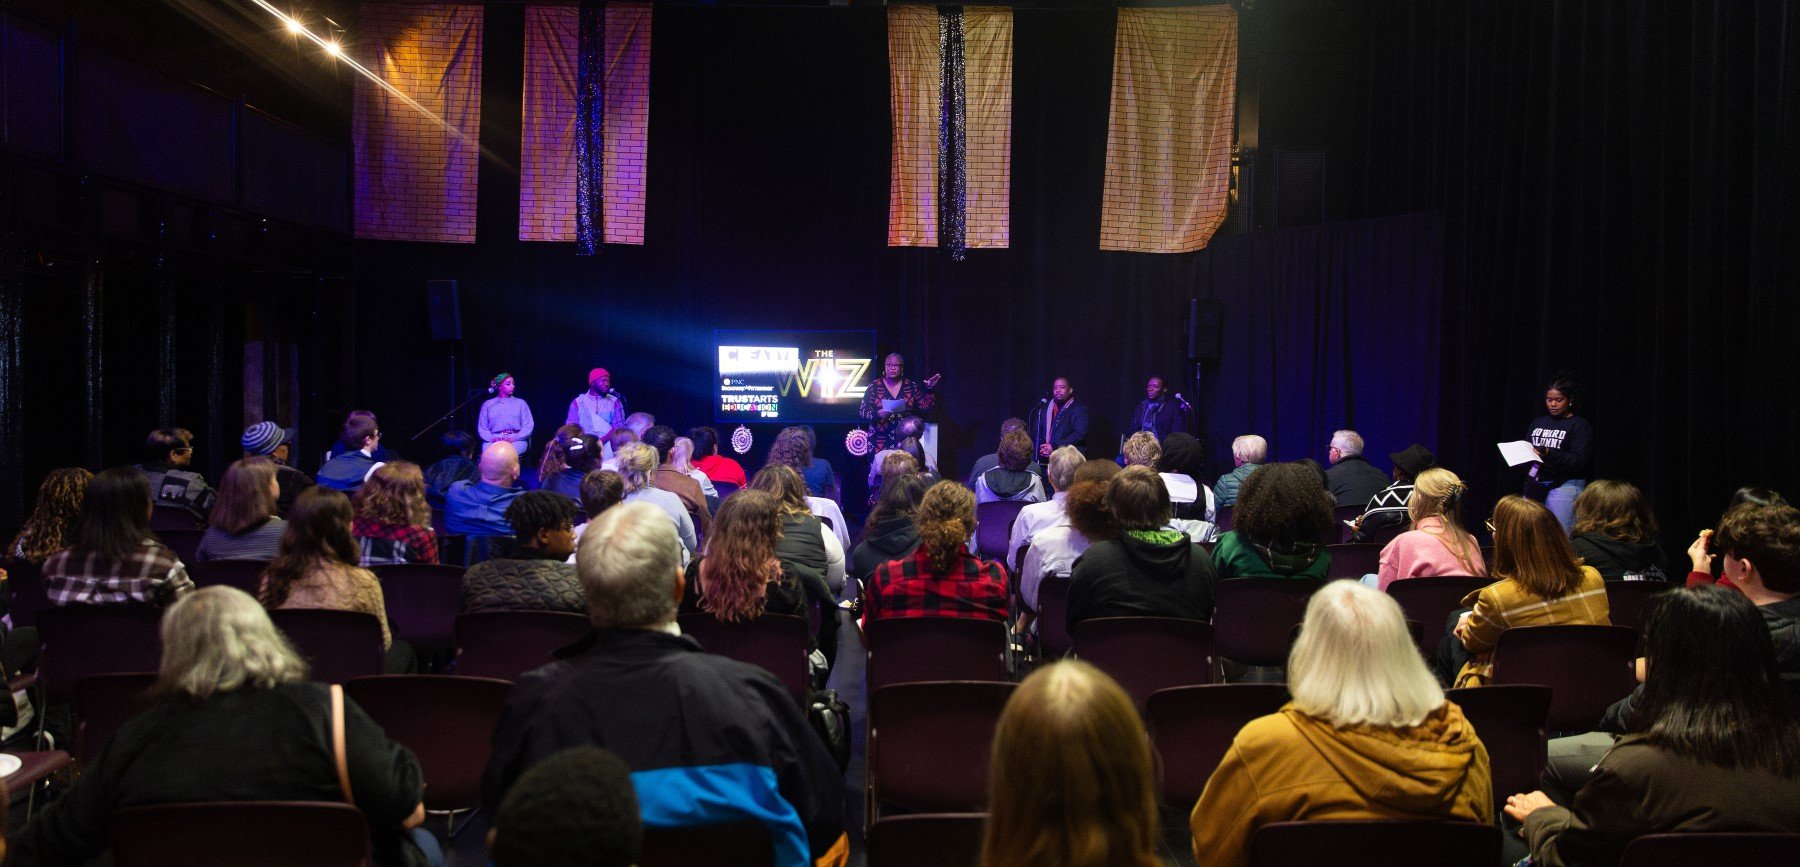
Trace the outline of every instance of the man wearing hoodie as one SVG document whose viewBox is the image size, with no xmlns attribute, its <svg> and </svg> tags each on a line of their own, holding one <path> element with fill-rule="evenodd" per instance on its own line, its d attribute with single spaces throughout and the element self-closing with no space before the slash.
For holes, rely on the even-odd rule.
<svg viewBox="0 0 1800 867">
<path fill-rule="evenodd" d="M 1209 556 L 1182 531 L 1165 529 L 1171 519 L 1171 502 L 1160 476 L 1150 467 L 1134 466 L 1121 471 L 1111 482 L 1107 497 L 1117 522 L 1120 537 L 1091 545 L 1074 563 L 1068 600 L 1067 623 L 1070 632 L 1083 620 L 1102 617 L 1147 616 L 1210 620 L 1213 612 L 1216 574 Z"/>
<path fill-rule="evenodd" d="M 1414 648 L 1399 606 L 1391 597 L 1354 581 L 1340 580 L 1327 585 L 1310 598 L 1301 633 L 1290 654 L 1287 677 L 1292 700 L 1277 713 L 1253 720 L 1240 730 L 1189 817 L 1194 856 L 1201 867 L 1238 867 L 1249 863 L 1252 837 L 1261 826 L 1287 821 L 1424 820 L 1491 822 L 1494 806 L 1489 755 L 1460 709 L 1448 700 Z"/>
</svg>

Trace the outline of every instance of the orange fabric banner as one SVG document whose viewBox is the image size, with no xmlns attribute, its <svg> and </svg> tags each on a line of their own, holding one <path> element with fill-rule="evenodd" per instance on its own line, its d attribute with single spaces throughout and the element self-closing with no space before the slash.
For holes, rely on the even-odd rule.
<svg viewBox="0 0 1800 867">
<path fill-rule="evenodd" d="M 1204 248 L 1227 214 L 1234 123 L 1237 52 L 1237 13 L 1227 5 L 1175 8 L 1120 8 L 1118 12 L 1099 249 L 1145 252 L 1188 252 Z"/>
</svg>

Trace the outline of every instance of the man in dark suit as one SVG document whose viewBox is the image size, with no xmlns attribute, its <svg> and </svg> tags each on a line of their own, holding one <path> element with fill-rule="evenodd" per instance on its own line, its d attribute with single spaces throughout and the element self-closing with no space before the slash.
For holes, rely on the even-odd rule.
<svg viewBox="0 0 1800 867">
<path fill-rule="evenodd" d="M 1328 447 L 1329 468 L 1326 473 L 1331 492 L 1340 506 L 1365 504 L 1389 485 L 1388 476 L 1363 457 L 1364 441 L 1358 433 L 1352 430 L 1339 430 L 1334 433 Z"/>
<path fill-rule="evenodd" d="M 1040 411 L 1033 434 L 1039 458 L 1046 459 L 1055 449 L 1065 446 L 1083 447 L 1088 429 L 1088 411 L 1086 405 L 1074 400 L 1074 390 L 1068 379 L 1060 377 L 1053 382 L 1052 399 Z"/>
</svg>

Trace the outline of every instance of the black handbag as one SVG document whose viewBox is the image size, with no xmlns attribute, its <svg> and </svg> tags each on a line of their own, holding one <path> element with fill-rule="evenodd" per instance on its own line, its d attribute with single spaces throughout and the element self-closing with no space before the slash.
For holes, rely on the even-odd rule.
<svg viewBox="0 0 1800 867">
<path fill-rule="evenodd" d="M 807 718 L 826 746 L 841 772 L 848 771 L 851 755 L 850 720 L 850 708 L 838 695 L 835 690 L 823 689 L 810 692 L 807 705 Z"/>
</svg>

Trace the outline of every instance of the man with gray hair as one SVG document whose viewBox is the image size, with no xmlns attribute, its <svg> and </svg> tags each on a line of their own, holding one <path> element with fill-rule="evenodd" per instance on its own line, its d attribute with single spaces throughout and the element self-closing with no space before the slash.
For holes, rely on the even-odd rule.
<svg viewBox="0 0 1800 867">
<path fill-rule="evenodd" d="M 1048 476 L 1053 492 L 1050 500 L 1025 506 L 1019 513 L 1012 527 L 1005 559 L 1008 568 L 1016 568 L 1019 549 L 1028 544 L 1034 534 L 1065 519 L 1066 491 L 1073 483 L 1076 470 L 1085 460 L 1078 447 L 1065 446 L 1054 451 L 1050 456 Z"/>
<path fill-rule="evenodd" d="M 1326 472 L 1328 487 L 1339 505 L 1364 505 L 1389 485 L 1388 476 L 1363 457 L 1364 440 L 1355 430 L 1340 430 L 1333 433 L 1328 449 L 1329 468 Z"/>
<path fill-rule="evenodd" d="M 614 752 L 631 768 L 645 827 L 655 829 L 755 820 L 768 830 L 778 864 L 807 864 L 848 849 L 842 818 L 842 774 L 782 682 L 762 668 L 704 652 L 697 642 L 680 634 L 675 618 L 685 591 L 681 545 L 666 514 L 648 503 L 629 502 L 610 508 L 587 526 L 577 549 L 577 568 L 594 631 L 580 642 L 557 652 L 557 661 L 518 677 L 495 729 L 492 753 L 483 782 L 484 807 L 496 809 L 513 782 L 535 765 L 565 749 L 592 744 Z"/>
<path fill-rule="evenodd" d="M 1232 444 L 1232 452 L 1235 465 L 1233 470 L 1219 477 L 1214 487 L 1217 506 L 1233 506 L 1239 489 L 1245 479 L 1267 459 L 1268 447 L 1266 439 L 1261 436 L 1252 434 L 1237 437 Z"/>
</svg>

